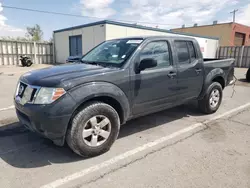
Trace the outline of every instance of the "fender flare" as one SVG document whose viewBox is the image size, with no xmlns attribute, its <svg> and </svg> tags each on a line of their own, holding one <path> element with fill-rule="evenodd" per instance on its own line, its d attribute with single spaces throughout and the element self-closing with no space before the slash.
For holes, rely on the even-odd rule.
<svg viewBox="0 0 250 188">
<path fill-rule="evenodd" d="M 206 76 L 204 80 L 204 83 L 202 91 L 199 97 L 199 99 L 202 99 L 205 95 L 209 86 L 211 85 L 212 81 L 218 77 L 221 77 L 223 80 L 224 84 L 226 84 L 225 81 L 225 73 L 221 68 L 217 68 L 212 70 L 206 75 Z"/>
<path fill-rule="evenodd" d="M 69 89 L 69 93 L 75 101 L 77 105 L 76 106 L 74 111 L 86 102 L 92 99 L 100 97 L 109 97 L 113 99 L 117 102 L 118 102 L 122 110 L 122 116 L 124 121 L 125 121 L 129 118 L 130 114 L 130 104 L 128 98 L 124 92 L 117 86 L 113 84 L 106 82 L 90 82 L 75 87 L 70 90 Z"/>
</svg>

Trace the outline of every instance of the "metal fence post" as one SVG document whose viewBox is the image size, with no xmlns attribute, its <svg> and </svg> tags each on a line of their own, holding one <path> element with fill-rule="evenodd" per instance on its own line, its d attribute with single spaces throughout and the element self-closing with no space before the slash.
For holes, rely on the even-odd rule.
<svg viewBox="0 0 250 188">
<path fill-rule="evenodd" d="M 36 46 L 36 42 L 34 42 L 34 64 L 37 64 L 37 53 Z"/>
<path fill-rule="evenodd" d="M 6 64 L 4 62 L 4 56 L 3 47 L 3 43 L 4 42 L 0 41 L 0 47 L 1 55 L 0 53 L 1 57 L 1 65 L 2 65 Z"/>
<path fill-rule="evenodd" d="M 6 43 L 6 51 L 7 61 L 7 65 L 10 65 L 10 61 L 9 56 L 10 58 L 9 51 L 9 44 L 7 40 Z"/>
<path fill-rule="evenodd" d="M 52 55 L 53 61 L 52 59 L 54 65 L 56 62 L 56 57 L 55 46 L 53 42 L 52 45 Z"/>
<path fill-rule="evenodd" d="M 220 57 L 220 55 L 221 47 L 217 47 L 217 53 L 216 58 L 219 59 Z"/>
<path fill-rule="evenodd" d="M 18 47 L 18 42 L 16 40 L 15 44 L 16 52 L 16 59 L 17 57 L 16 62 L 16 66 L 20 65 L 19 64 L 19 60 Z M 13 55 L 14 55 L 14 54 L 13 53 Z"/>
<path fill-rule="evenodd" d="M 240 69 L 242 66 L 242 62 L 243 58 L 244 48 L 246 46 L 242 46 L 241 51 L 240 60 L 239 65 Z"/>
</svg>

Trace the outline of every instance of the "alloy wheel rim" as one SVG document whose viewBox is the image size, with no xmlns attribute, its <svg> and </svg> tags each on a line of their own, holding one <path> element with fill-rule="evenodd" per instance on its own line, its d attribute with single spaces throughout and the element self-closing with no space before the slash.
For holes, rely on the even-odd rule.
<svg viewBox="0 0 250 188">
<path fill-rule="evenodd" d="M 214 89 L 211 93 L 209 103 L 212 108 L 218 107 L 216 106 L 219 104 L 220 98 L 220 93 L 218 89 Z"/>
<path fill-rule="evenodd" d="M 84 143 L 91 147 L 96 147 L 100 146 L 106 142 L 109 137 L 111 133 L 111 123 L 109 119 L 105 116 L 101 115 L 97 115 L 92 117 L 85 123 L 85 124 L 83 128 L 82 135 L 82 136 Z"/>
</svg>

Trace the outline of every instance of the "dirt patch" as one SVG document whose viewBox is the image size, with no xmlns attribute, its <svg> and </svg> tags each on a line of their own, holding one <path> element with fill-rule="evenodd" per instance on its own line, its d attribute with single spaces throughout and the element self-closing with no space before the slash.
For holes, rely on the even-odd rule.
<svg viewBox="0 0 250 188">
<path fill-rule="evenodd" d="M 226 133 L 223 127 L 217 122 L 216 123 L 212 124 L 214 125 L 208 126 L 208 129 L 204 131 L 201 135 L 202 139 L 203 139 L 208 142 L 211 143 L 221 142 L 225 140 L 226 138 Z"/>
<path fill-rule="evenodd" d="M 227 155 L 234 156 L 241 156 L 243 155 L 239 152 L 233 149 L 229 149 L 224 151 Z"/>
</svg>

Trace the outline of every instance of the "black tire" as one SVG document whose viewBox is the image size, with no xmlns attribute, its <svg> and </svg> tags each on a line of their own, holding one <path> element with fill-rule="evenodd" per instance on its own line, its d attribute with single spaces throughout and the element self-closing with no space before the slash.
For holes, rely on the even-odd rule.
<svg viewBox="0 0 250 188">
<path fill-rule="evenodd" d="M 25 67 L 26 65 L 24 61 L 21 61 L 22 67 Z"/>
<path fill-rule="evenodd" d="M 33 64 L 31 60 L 27 60 L 27 67 L 29 67 Z"/>
<path fill-rule="evenodd" d="M 250 68 L 249 68 L 246 75 L 246 79 L 249 83 L 250 81 Z"/>
<path fill-rule="evenodd" d="M 203 113 L 207 114 L 211 114 L 216 112 L 219 108 L 221 104 L 223 96 L 223 90 L 221 84 L 217 82 L 213 82 L 208 88 L 204 97 L 204 98 L 198 101 L 199 107 L 199 108 Z M 210 97 L 211 95 L 214 90 L 218 90 L 220 94 L 219 100 L 216 106 L 212 107 L 210 103 Z"/>
<path fill-rule="evenodd" d="M 92 102 L 90 103 L 89 103 L 80 111 L 74 116 L 71 122 L 71 124 L 67 132 L 66 139 L 66 141 L 70 148 L 76 153 L 81 156 L 87 157 L 91 157 L 99 155 L 104 153 L 108 151 L 117 138 L 119 133 L 120 127 L 120 121 L 119 116 L 115 109 L 109 105 L 101 102 Z M 108 118 L 110 122 L 111 126 L 111 130 L 110 134 L 108 138 L 102 145 L 94 147 L 90 146 L 85 143 L 83 138 L 82 136 L 82 132 L 85 124 L 93 117 L 98 115 L 102 115 Z"/>
</svg>

